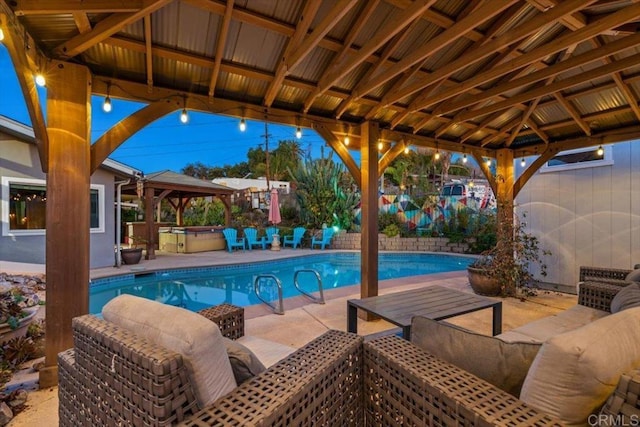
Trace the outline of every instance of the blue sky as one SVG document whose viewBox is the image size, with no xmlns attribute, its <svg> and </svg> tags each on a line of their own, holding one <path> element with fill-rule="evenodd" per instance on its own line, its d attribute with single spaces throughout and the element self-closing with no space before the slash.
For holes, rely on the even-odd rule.
<svg viewBox="0 0 640 427">
<path fill-rule="evenodd" d="M 190 112 L 188 124 L 181 124 L 178 111 L 170 114 L 151 124 L 128 140 L 109 156 L 114 159 L 139 169 L 146 173 L 167 169 L 178 172 L 189 163 L 200 162 L 210 166 L 220 166 L 245 161 L 247 151 L 264 143 L 265 126 L 263 122 L 247 121 L 247 129 L 244 133 L 239 130 L 239 120 L 232 117 Z M 31 123 L 11 60 L 5 47 L 0 44 L 0 114 L 29 125 Z M 118 100 L 112 100 L 113 110 L 109 113 L 102 112 L 103 97 L 92 97 L 92 143 L 113 125 L 143 106 L 142 104 Z M 303 129 L 303 135 L 299 142 L 303 150 L 310 150 L 313 157 L 319 157 L 321 148 L 326 142 L 310 129 Z M 275 149 L 279 140 L 295 140 L 295 128 L 291 127 L 269 124 L 269 141 L 270 149 Z M 42 101 L 46 100 L 46 89 L 41 89 L 40 96 Z M 328 147 L 324 150 L 328 153 L 332 150 Z"/>
</svg>

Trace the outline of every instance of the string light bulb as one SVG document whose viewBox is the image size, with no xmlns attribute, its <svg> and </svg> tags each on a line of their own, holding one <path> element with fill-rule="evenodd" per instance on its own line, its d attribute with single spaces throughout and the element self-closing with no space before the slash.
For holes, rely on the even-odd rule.
<svg viewBox="0 0 640 427">
<path fill-rule="evenodd" d="M 45 77 L 41 73 L 37 73 L 35 77 L 35 81 L 38 86 L 43 87 L 46 85 L 46 81 Z"/>
<path fill-rule="evenodd" d="M 436 151 L 434 155 L 434 159 L 437 161 L 440 160 L 440 152 L 438 151 Z"/>
<path fill-rule="evenodd" d="M 298 126 L 296 130 L 296 138 L 299 139 L 302 137 L 302 132 L 300 127 Z"/>
<path fill-rule="evenodd" d="M 189 118 L 188 115 L 186 108 L 183 108 L 183 109 L 180 115 L 180 119 L 181 123 L 185 124 L 188 123 Z"/>
<path fill-rule="evenodd" d="M 468 160 L 467 157 L 466 152 L 463 156 L 463 159 L 462 160 L 464 164 L 466 164 Z"/>
<path fill-rule="evenodd" d="M 405 146 L 404 150 L 404 154 L 409 154 L 410 151 L 409 146 Z"/>
<path fill-rule="evenodd" d="M 107 113 L 111 112 L 112 108 L 111 100 L 109 95 L 108 94 L 103 103 L 103 111 Z"/>
<path fill-rule="evenodd" d="M 604 155 L 604 150 L 602 146 L 603 145 L 600 145 L 597 150 L 597 155 L 601 157 Z"/>
<path fill-rule="evenodd" d="M 377 146 L 379 151 L 382 151 L 383 147 L 383 143 L 382 142 L 378 142 L 378 146 Z"/>
<path fill-rule="evenodd" d="M 525 167 L 526 165 L 526 161 L 524 157 L 523 156 L 520 163 L 521 167 Z"/>
<path fill-rule="evenodd" d="M 0 29 L 0 41 L 4 40 L 4 33 L 1 27 Z"/>
<path fill-rule="evenodd" d="M 239 128 L 241 132 L 245 132 L 246 130 L 246 122 L 244 118 L 241 118 L 239 125 Z"/>
<path fill-rule="evenodd" d="M 350 139 L 348 135 L 344 138 L 344 144 L 345 146 L 349 146 L 350 142 Z"/>
<path fill-rule="evenodd" d="M 490 158 L 489 157 L 486 161 L 486 166 L 489 167 L 491 166 L 492 162 Z"/>
</svg>

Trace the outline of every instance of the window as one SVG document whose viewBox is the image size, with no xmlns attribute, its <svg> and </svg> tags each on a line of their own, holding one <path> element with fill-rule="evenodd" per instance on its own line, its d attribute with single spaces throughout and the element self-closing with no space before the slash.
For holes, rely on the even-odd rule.
<svg viewBox="0 0 640 427">
<path fill-rule="evenodd" d="M 598 147 L 591 147 L 583 149 L 570 150 L 561 152 L 546 163 L 540 170 L 542 172 L 550 172 L 604 166 L 613 164 L 612 151 L 611 146 L 604 146 L 604 155 L 597 155 Z"/>
<path fill-rule="evenodd" d="M 2 232 L 3 236 L 12 235 L 41 235 L 45 233 L 46 227 L 46 203 L 47 199 L 46 184 L 44 180 L 2 177 Z M 104 233 L 104 185 L 92 185 L 90 191 L 90 228 L 92 233 Z"/>
</svg>

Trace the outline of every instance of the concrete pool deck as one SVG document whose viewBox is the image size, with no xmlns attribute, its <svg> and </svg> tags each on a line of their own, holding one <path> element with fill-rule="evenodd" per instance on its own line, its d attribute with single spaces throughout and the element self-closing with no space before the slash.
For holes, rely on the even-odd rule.
<svg viewBox="0 0 640 427">
<path fill-rule="evenodd" d="M 245 309 L 245 333 L 294 347 L 300 347 L 330 329 L 347 330 L 347 300 L 360 297 L 359 286 L 350 286 L 325 291 L 326 305 L 313 304 L 303 296 L 285 299 L 285 315 L 274 315 L 265 305 L 251 306 Z M 259 250 L 231 253 L 220 251 L 195 254 L 170 254 L 158 252 L 155 260 L 143 260 L 140 264 L 118 268 L 110 267 L 91 270 L 91 278 L 163 269 L 218 265 L 242 262 L 247 263 L 328 252 L 340 252 L 302 249 L 286 249 L 281 251 Z M 577 296 L 552 292 L 541 292 L 538 296 L 526 301 L 511 298 L 503 299 L 503 331 L 507 331 L 536 319 L 551 315 L 576 304 Z M 39 425 L 54 426 L 58 424 L 58 408 L 57 387 L 30 392 L 26 410 L 16 416 L 8 425 L 14 427 Z M 467 292 L 472 292 L 469 286 L 466 271 L 460 271 L 380 281 L 378 293 L 382 294 L 433 285 L 447 286 Z M 491 334 L 492 310 L 483 310 L 451 319 L 450 322 L 484 334 Z M 395 328 L 383 320 L 368 322 L 359 319 L 358 331 L 362 336 Z M 44 272 L 38 270 L 39 266 L 32 266 L 33 270 L 25 270 L 30 265 L 10 265 L 3 263 L 0 267 L 15 273 Z"/>
</svg>

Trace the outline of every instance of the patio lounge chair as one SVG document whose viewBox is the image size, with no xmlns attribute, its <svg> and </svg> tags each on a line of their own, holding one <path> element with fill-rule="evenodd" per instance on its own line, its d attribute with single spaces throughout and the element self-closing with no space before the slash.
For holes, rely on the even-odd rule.
<svg viewBox="0 0 640 427">
<path fill-rule="evenodd" d="M 301 227 L 296 227 L 293 231 L 293 236 L 285 236 L 283 242 L 283 247 L 286 247 L 288 245 L 295 249 L 297 246 L 301 246 L 302 240 L 307 228 Z"/>
<path fill-rule="evenodd" d="M 279 234 L 279 230 L 276 226 L 273 226 L 266 228 L 265 232 L 266 238 L 266 244 L 271 245 L 273 241 L 273 235 L 275 234 Z"/>
<path fill-rule="evenodd" d="M 245 249 L 245 238 L 237 238 L 237 230 L 231 228 L 227 228 L 223 230 L 226 242 L 228 251 L 232 252 L 233 248 L 242 248 L 243 252 Z"/>
<path fill-rule="evenodd" d="M 258 233 L 258 229 L 252 227 L 244 228 L 243 232 L 246 239 L 246 243 L 249 250 L 251 250 L 255 246 L 259 246 L 263 249 L 267 249 L 266 248 L 267 241 L 265 235 L 259 238 L 257 237 Z"/>
<path fill-rule="evenodd" d="M 315 245 L 321 246 L 320 247 L 323 251 L 327 245 L 329 245 L 334 234 L 334 231 L 332 227 L 327 227 L 322 230 L 322 234 L 321 238 L 317 239 L 316 239 L 315 235 L 312 239 L 311 246 L 312 250 L 313 249 Z"/>
<path fill-rule="evenodd" d="M 92 315 L 85 315 L 73 319 L 74 348 L 59 354 L 59 426 L 138 425 L 168 426 L 173 425 L 201 426 L 208 425 L 225 426 L 230 425 L 301 426 L 322 425 L 357 426 L 364 425 L 362 406 L 362 337 L 334 330 L 327 332 L 255 376 L 217 397 L 209 405 L 201 405 L 202 375 L 194 375 L 194 353 L 184 355 L 143 338 L 139 328 L 131 329 Z M 243 333 L 244 311 L 240 308 L 225 304 L 204 310 L 200 313 L 216 323 L 224 336 L 234 339 Z M 206 366 L 216 363 L 214 373 L 224 368 L 208 349 L 204 353 L 196 348 L 207 344 L 198 339 L 194 352 L 200 351 L 205 360 L 199 360 Z M 195 331 L 202 327 L 200 320 L 188 318 L 180 324 L 196 323 Z"/>
</svg>

